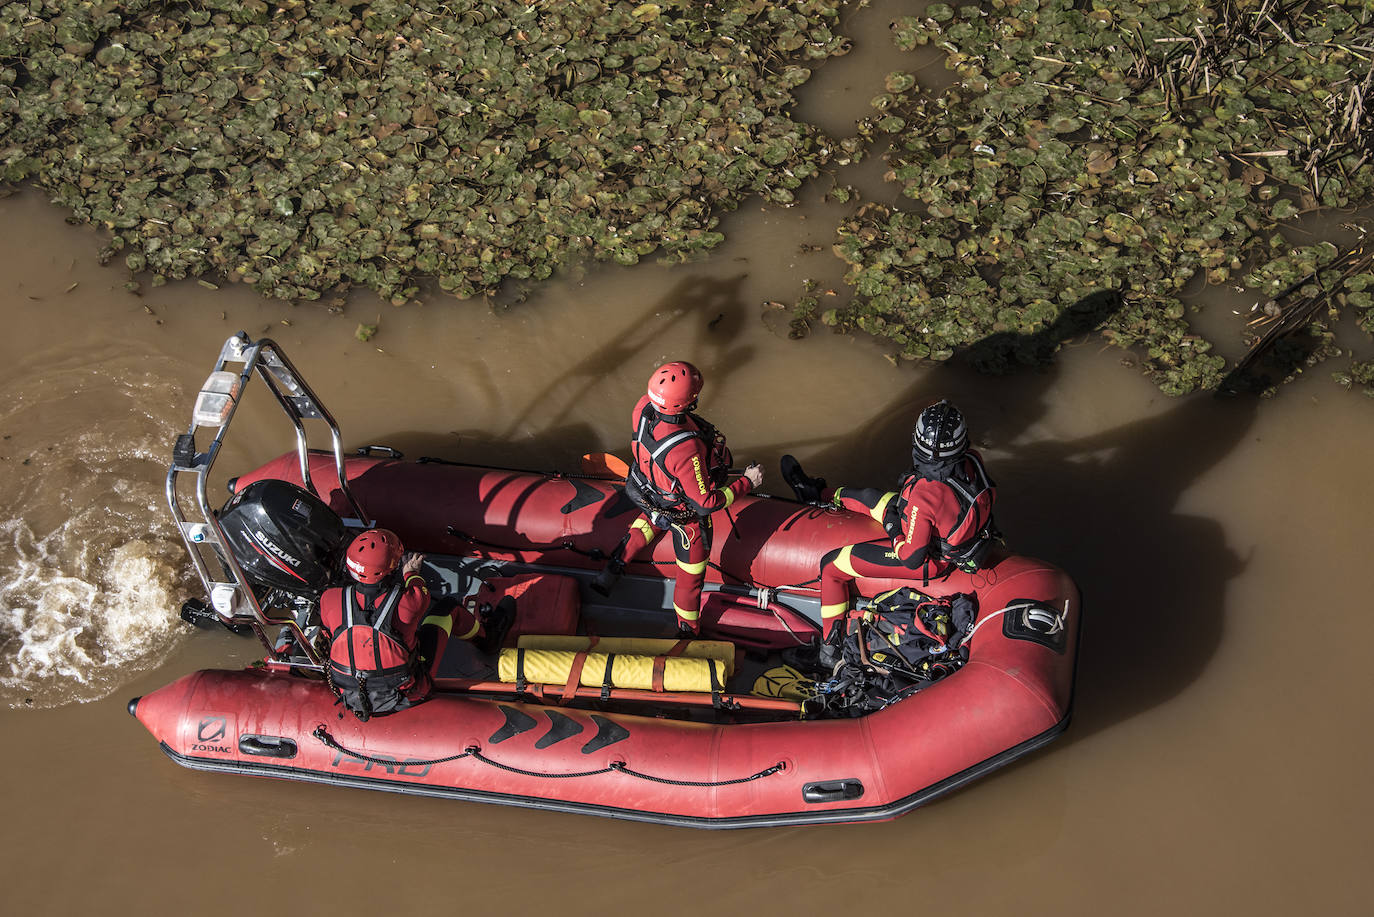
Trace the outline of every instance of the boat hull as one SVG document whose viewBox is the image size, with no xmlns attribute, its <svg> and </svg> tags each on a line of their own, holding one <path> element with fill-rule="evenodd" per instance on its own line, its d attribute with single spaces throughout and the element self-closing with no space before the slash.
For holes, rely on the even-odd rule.
<svg viewBox="0 0 1374 917">
<path fill-rule="evenodd" d="M 709 709 L 677 719 L 569 706 L 548 706 L 447 691 L 400 713 L 362 723 L 343 711 L 323 682 L 283 669 L 195 672 L 131 704 L 131 710 L 175 761 L 188 767 L 701 827 L 740 827 L 891 819 L 1037 748 L 1062 732 L 1069 722 L 1079 615 L 1078 590 L 1058 568 L 1031 558 L 1002 555 L 992 567 L 930 585 L 929 591 L 973 592 L 979 600 L 979 625 L 967 642 L 971 659 L 955 673 L 879 711 L 858 718 L 743 722 Z M 350 483 L 364 508 L 416 550 L 550 565 L 595 567 L 586 549 L 613 547 L 633 515 L 617 508 L 615 483 L 461 466 L 366 458 L 349 462 Z M 820 556 L 832 547 L 882 533 L 873 521 L 850 513 L 820 511 L 788 501 L 745 498 L 718 532 L 713 556 L 725 573 L 766 585 L 813 589 Z M 237 486 L 270 476 L 299 481 L 292 455 L 241 478 Z M 1024 609 L 1033 604 L 1043 621 L 1028 628 Z M 644 576 L 658 576 L 659 564 L 638 565 Z M 865 593 L 894 584 L 868 581 Z M 323 466 L 313 474 L 320 481 L 333 469 Z M 774 616 L 754 610 L 765 625 Z"/>
<path fill-rule="evenodd" d="M 866 718 L 828 721 L 716 725 L 443 695 L 402 713 L 364 723 L 340 715 L 333 697 L 322 684 L 279 672 L 207 670 L 194 673 L 130 704 L 132 712 L 148 727 L 169 758 L 190 768 L 699 827 L 724 828 L 883 820 L 900 815 L 1040 747 L 1066 729 L 1070 717 L 1041 704 L 1028 705 L 1023 689 L 991 670 L 967 667 L 943 684 L 979 695 L 976 707 L 948 697 L 944 716 L 932 716 L 908 700 Z M 994 728 L 978 729 L 969 717 L 975 714 Z"/>
<path fill-rule="evenodd" d="M 600 474 L 546 474 L 402 457 L 378 447 L 345 459 L 338 425 L 273 341 L 230 337 L 196 401 L 191 428 L 174 443 L 166 484 L 169 507 L 208 597 L 182 606 L 187 620 L 250 628 L 269 651 L 260 666 L 193 672 L 128 705 L 169 756 L 187 767 L 700 827 L 742 827 L 891 819 L 1035 749 L 1065 730 L 1070 716 L 1080 616 L 1079 590 L 1063 571 L 1036 559 L 994 551 L 979 570 L 930 580 L 858 579 L 856 609 L 883 591 L 910 584 L 929 595 L 973 594 L 978 615 L 957 646 L 964 663 L 932 683 L 896 669 L 890 653 L 876 653 L 827 668 L 813 646 L 821 624 L 820 567 L 828 552 L 860 542 L 891 543 L 881 526 L 869 516 L 750 493 L 715 515 L 699 625 L 709 648 L 680 638 L 672 600 L 677 566 L 671 538 L 658 537 L 618 578 L 599 575 L 639 514 L 605 460 Z M 329 583 L 350 522 L 389 527 L 421 558 L 418 570 L 441 609 L 463 607 L 491 629 L 475 642 L 454 638 L 430 661 L 434 690 L 423 703 L 362 722 L 339 705 L 321 673 L 316 596 Z M 261 377 L 296 430 L 297 449 L 231 481 L 235 506 L 215 517 L 204 490 L 245 384 Z M 711 652 L 710 679 L 669 688 L 668 672 L 704 649 Z M 308 451 L 305 419 L 324 421 L 334 443 L 328 454 Z M 553 652 L 529 645 L 572 635 L 577 647 L 558 670 L 547 664 Z M 200 452 L 195 432 L 217 426 L 211 446 Z M 304 485 L 314 496 L 278 483 L 244 491 L 260 480 Z M 301 575 L 305 561 L 316 562 L 319 576 Z"/>
</svg>

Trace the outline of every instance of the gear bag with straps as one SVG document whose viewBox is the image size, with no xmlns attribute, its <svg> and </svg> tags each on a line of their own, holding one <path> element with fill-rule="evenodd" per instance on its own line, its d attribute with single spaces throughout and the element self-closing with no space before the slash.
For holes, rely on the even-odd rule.
<svg viewBox="0 0 1374 917">
<path fill-rule="evenodd" d="M 343 625 L 330 641 L 329 683 L 342 703 L 361 720 L 396 712 L 412 705 L 413 699 L 406 692 L 417 684 L 416 658 L 401 642 L 394 626 L 394 615 L 404 589 L 399 583 L 389 591 L 371 623 L 355 621 L 355 587 L 347 586 L 342 597 Z M 359 644 L 370 651 L 359 652 Z M 392 664 L 387 666 L 384 654 Z"/>
<path fill-rule="evenodd" d="M 867 656 L 870 661 L 906 682 L 932 681 L 950 673 L 967 662 L 968 650 L 964 644 L 976 618 L 976 603 L 971 595 L 959 594 L 938 598 L 927 596 L 912 587 L 902 587 L 876 597 L 863 616 L 863 625 L 850 635 L 851 647 L 847 647 L 846 658 Z M 859 653 L 858 640 L 864 641 L 863 653 Z"/>
</svg>

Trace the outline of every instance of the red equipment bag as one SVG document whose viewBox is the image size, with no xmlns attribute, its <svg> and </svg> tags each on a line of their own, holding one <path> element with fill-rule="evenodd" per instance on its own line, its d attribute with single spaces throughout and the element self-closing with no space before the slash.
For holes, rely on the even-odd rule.
<svg viewBox="0 0 1374 917">
<path fill-rule="evenodd" d="M 513 646 L 522 634 L 546 634 L 571 635 L 576 633 L 579 619 L 580 599 L 576 579 L 562 575 L 530 573 L 487 580 L 470 599 L 479 609 L 484 603 L 494 607 L 507 595 L 515 600 L 515 619 L 501 645 Z"/>
</svg>

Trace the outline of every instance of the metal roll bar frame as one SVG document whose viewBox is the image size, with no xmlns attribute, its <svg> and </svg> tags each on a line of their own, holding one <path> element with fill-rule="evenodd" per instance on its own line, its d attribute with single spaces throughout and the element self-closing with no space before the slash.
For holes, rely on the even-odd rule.
<svg viewBox="0 0 1374 917">
<path fill-rule="evenodd" d="M 267 614 L 238 562 L 208 498 L 208 479 L 226 434 L 249 383 L 256 376 L 268 387 L 295 429 L 297 453 L 303 485 L 327 503 L 327 496 L 319 491 L 311 478 L 306 420 L 321 420 L 328 426 L 338 486 L 355 516 L 343 520 L 347 526 L 367 528 L 372 522 L 353 495 L 346 477 L 342 439 L 338 424 L 280 348 L 268 337 L 253 342 L 243 331 L 228 338 L 211 373 L 199 393 L 188 432 L 177 437 L 166 480 L 166 495 L 171 513 L 206 592 L 209 606 L 225 626 L 248 625 L 274 657 L 278 654 L 268 630 L 285 627 L 307 659 L 297 667 L 323 671 L 323 662 L 299 621 L 290 615 L 280 620 Z M 186 474 L 194 476 L 194 521 L 183 511 L 181 482 Z M 197 451 L 195 436 L 201 427 L 217 427 L 213 440 L 204 451 Z M 229 364 L 243 364 L 235 380 L 225 367 Z"/>
</svg>

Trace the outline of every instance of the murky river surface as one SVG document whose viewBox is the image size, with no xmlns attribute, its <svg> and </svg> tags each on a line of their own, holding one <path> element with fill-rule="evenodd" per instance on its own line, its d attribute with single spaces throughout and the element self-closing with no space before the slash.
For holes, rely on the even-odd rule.
<svg viewBox="0 0 1374 917">
<path fill-rule="evenodd" d="M 854 913 L 858 907 L 973 914 L 1370 913 L 1372 696 L 1369 544 L 1374 419 L 1367 398 L 1337 389 L 1320 370 L 1270 400 L 1165 397 L 1094 339 L 1070 348 L 1052 370 L 990 380 L 956 367 L 893 365 L 876 342 L 821 333 L 795 342 L 761 304 L 796 297 L 801 276 L 835 282 L 839 263 L 803 247 L 829 244 L 828 227 L 805 210 L 745 209 L 727 220 L 731 241 L 700 265 L 603 270 L 557 283 L 504 312 L 436 297 L 400 310 L 358 294 L 340 311 L 268 302 L 241 288 L 178 284 L 130 295 L 122 269 L 97 266 L 98 233 L 70 227 L 36 192 L 0 200 L 0 303 L 0 714 L 7 827 L 0 841 L 0 880 L 7 913 L 237 913 L 250 909 L 409 913 Z M 161 495 L 169 447 L 225 337 L 239 329 L 277 339 L 339 419 L 349 446 L 380 442 L 423 454 L 544 469 L 573 467 L 583 451 L 625 449 L 627 411 L 663 359 L 690 358 L 707 374 L 702 411 L 729 434 L 737 458 L 763 460 L 778 493 L 777 457 L 788 451 L 833 481 L 886 484 L 902 469 L 914 412 L 941 395 L 964 407 L 1000 488 L 999 521 L 1014 548 L 1061 564 L 1079 580 L 1086 608 L 1074 724 L 1055 744 L 892 824 L 715 833 L 188 771 L 168 761 L 124 704 L 196 668 L 246 665 L 257 643 L 180 624 L 175 610 L 194 585 Z M 241 416 L 220 467 L 246 468 L 291 446 L 286 422 L 264 412 L 258 425 Z M 826 91 L 840 93 L 853 58 L 837 62 Z M 354 340 L 359 322 L 380 325 L 372 342 Z"/>
</svg>

